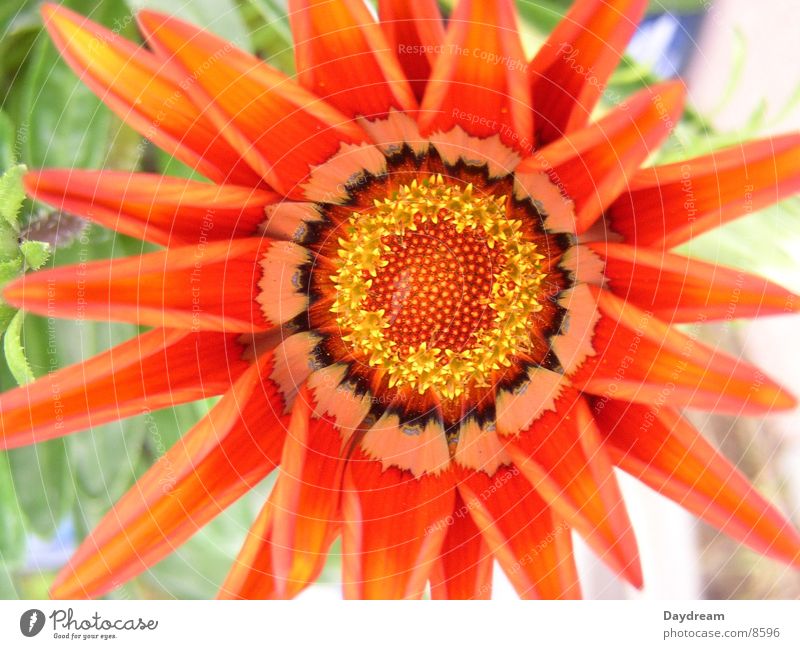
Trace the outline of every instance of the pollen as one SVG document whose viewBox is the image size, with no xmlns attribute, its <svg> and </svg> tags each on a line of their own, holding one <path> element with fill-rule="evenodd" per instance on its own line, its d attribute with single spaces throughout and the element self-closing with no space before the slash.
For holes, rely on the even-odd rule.
<svg viewBox="0 0 800 649">
<path fill-rule="evenodd" d="M 438 174 L 401 186 L 383 200 L 376 200 L 371 210 L 354 213 L 345 225 L 339 244 L 336 272 L 332 277 L 338 296 L 331 309 L 344 339 L 355 355 L 386 374 L 390 386 L 410 386 L 421 394 L 432 388 L 449 400 L 461 395 L 468 385 L 485 386 L 491 373 L 509 365 L 512 356 L 528 347 L 531 315 L 540 310 L 541 286 L 546 275 L 536 245 L 525 237 L 521 221 L 508 217 L 507 196 L 480 195 L 472 185 L 446 181 Z"/>
</svg>

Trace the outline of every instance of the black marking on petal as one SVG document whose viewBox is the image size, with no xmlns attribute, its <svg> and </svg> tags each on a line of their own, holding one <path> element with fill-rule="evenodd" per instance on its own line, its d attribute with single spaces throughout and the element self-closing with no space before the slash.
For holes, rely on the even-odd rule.
<svg viewBox="0 0 800 649">
<path fill-rule="evenodd" d="M 317 243 L 319 239 L 325 231 L 331 225 L 331 221 L 321 204 L 315 203 L 315 207 L 322 217 L 319 221 L 303 221 L 298 228 L 294 238 L 294 242 L 305 246 L 309 246 Z"/>
</svg>

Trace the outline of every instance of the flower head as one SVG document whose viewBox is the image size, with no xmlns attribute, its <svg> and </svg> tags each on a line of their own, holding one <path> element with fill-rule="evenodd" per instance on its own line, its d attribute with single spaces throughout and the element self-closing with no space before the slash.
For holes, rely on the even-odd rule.
<svg viewBox="0 0 800 649">
<path fill-rule="evenodd" d="M 800 136 L 774 137 L 672 165 L 640 168 L 680 117 L 685 89 L 675 81 L 647 88 L 595 121 L 592 112 L 646 4 L 644 0 L 579 0 L 531 62 L 524 57 L 512 0 L 460 0 L 445 27 L 434 0 L 381 0 L 376 21 L 361 0 L 289 0 L 298 74 L 292 79 L 229 43 L 170 16 L 144 10 L 137 17 L 149 49 L 141 48 L 61 7 L 44 7 L 48 29 L 67 61 L 108 105 L 148 139 L 205 175 L 210 183 L 139 173 L 44 169 L 25 178 L 31 196 L 161 246 L 160 252 L 35 272 L 6 287 L 5 299 L 28 310 L 69 318 L 121 320 L 154 327 L 139 337 L 0 397 L 3 444 L 12 447 L 60 436 L 100 423 L 195 399 L 223 395 L 215 407 L 122 498 L 79 549 L 52 588 L 56 597 L 98 596 L 155 563 L 277 467 L 276 483 L 220 593 L 224 597 L 293 597 L 318 576 L 333 540 L 342 537 L 344 593 L 351 597 L 417 597 L 430 585 L 433 597 L 488 597 L 495 558 L 522 597 L 567 598 L 581 596 L 569 531 L 577 531 L 610 567 L 636 586 L 643 583 L 636 542 L 613 469 L 619 467 L 761 553 L 800 566 L 800 536 L 679 413 L 683 407 L 736 414 L 794 407 L 794 399 L 757 369 L 709 347 L 672 324 L 797 311 L 797 297 L 761 278 L 680 256 L 669 249 L 715 226 L 800 189 Z"/>
</svg>

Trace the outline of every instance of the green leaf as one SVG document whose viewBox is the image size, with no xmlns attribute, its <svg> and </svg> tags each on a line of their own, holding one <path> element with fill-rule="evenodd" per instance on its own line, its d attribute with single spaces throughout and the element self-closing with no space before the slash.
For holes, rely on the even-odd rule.
<svg viewBox="0 0 800 649">
<path fill-rule="evenodd" d="M 72 502 L 74 495 L 64 440 L 56 439 L 28 447 L 14 449 L 8 452 L 14 482 L 19 502 L 30 530 L 42 538 L 52 538 L 56 532 Z"/>
<path fill-rule="evenodd" d="M 33 0 L 3 0 L 0 4 L 0 73 L 5 74 L 7 79 L 14 80 L 16 68 L 29 49 L 30 38 L 41 28 L 41 21 L 38 10 L 38 3 Z"/>
<path fill-rule="evenodd" d="M 6 261 L 0 261 L 0 288 L 6 283 L 19 275 L 22 270 L 22 259 L 19 255 Z M 0 304 L 2 304 L 2 300 L 0 297 Z"/>
<path fill-rule="evenodd" d="M 64 519 L 74 499 L 75 492 L 68 463 L 65 439 L 55 439 L 32 446 L 11 450 L 9 454 L 13 477 L 21 507 L 32 531 L 43 537 L 51 537 Z M 21 338 L 26 349 L 28 362 L 35 375 L 61 366 L 60 358 L 54 357 L 52 347 L 54 338 L 58 335 L 51 320 L 31 314 L 26 314 Z M 58 394 L 53 394 L 53 405 L 57 407 Z M 74 338 L 69 341 L 74 343 Z"/>
<path fill-rule="evenodd" d="M 703 13 L 710 5 L 709 0 L 651 0 L 648 9 L 648 13 L 662 13 L 666 12 L 675 13 Z"/>
<path fill-rule="evenodd" d="M 96 168 L 102 166 L 108 150 L 107 136 L 113 122 L 111 113 L 80 80 L 64 61 L 48 37 L 37 41 L 24 82 L 27 93 L 23 100 L 22 113 L 26 116 L 29 126 L 24 154 L 26 163 L 33 167 L 83 167 Z M 122 0 L 109 0 L 99 3 L 82 0 L 68 0 L 60 3 L 84 15 L 90 15 L 93 20 L 108 25 L 116 24 L 122 26 L 130 23 L 129 12 Z"/>
<path fill-rule="evenodd" d="M 8 169 L 0 178 L 0 219 L 15 232 L 19 232 L 19 228 L 18 215 L 25 197 L 24 188 L 22 182 L 22 178 L 27 170 L 24 165 L 17 165 Z"/>
<path fill-rule="evenodd" d="M 3 336 L 3 343 L 5 359 L 8 367 L 18 384 L 21 385 L 33 381 L 35 377 L 25 355 L 21 338 L 22 327 L 24 316 L 23 311 L 18 311 L 11 320 Z"/>
<path fill-rule="evenodd" d="M 71 436 L 66 442 L 75 484 L 83 499 L 88 498 L 98 501 L 106 509 L 129 488 L 133 481 L 135 472 L 138 468 L 146 433 L 145 417 L 140 416 L 95 427 Z M 85 358 L 136 336 L 137 327 L 127 324 L 117 323 L 84 323 L 78 327 L 71 323 L 63 323 L 60 332 L 63 340 L 72 340 L 72 348 L 77 347 L 81 357 Z M 61 354 L 62 361 L 75 361 L 79 358 L 66 358 Z"/>
<path fill-rule="evenodd" d="M 22 271 L 22 261 L 19 257 L 5 262 L 0 262 L 0 290 L 8 282 L 15 278 Z M 15 314 L 16 309 L 6 304 L 0 296 L 0 334 L 4 331 Z"/>
<path fill-rule="evenodd" d="M 38 270 L 43 266 L 49 257 L 50 253 L 50 246 L 47 242 L 33 241 L 25 241 L 20 244 L 20 250 L 25 260 L 26 267 L 32 270 Z"/>
<path fill-rule="evenodd" d="M 7 453 L 0 453 L 0 557 L 5 564 L 13 564 L 18 562 L 22 559 L 25 549 L 25 531 L 21 509 L 18 501 L 9 463 Z"/>
<path fill-rule="evenodd" d="M 251 40 L 258 55 L 280 70 L 291 75 L 295 73 L 295 68 L 293 38 L 289 22 L 285 3 L 278 0 L 241 0 L 243 16 L 251 33 Z"/>
<path fill-rule="evenodd" d="M 12 166 L 15 161 L 15 151 L 14 151 L 16 135 L 16 131 L 12 120 L 5 111 L 0 110 L 0 170 L 5 170 Z"/>
</svg>

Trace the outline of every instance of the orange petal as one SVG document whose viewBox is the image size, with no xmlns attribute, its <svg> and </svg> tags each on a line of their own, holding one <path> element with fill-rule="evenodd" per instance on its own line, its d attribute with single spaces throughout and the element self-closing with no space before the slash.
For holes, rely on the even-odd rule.
<svg viewBox="0 0 800 649">
<path fill-rule="evenodd" d="M 660 321 L 650 312 L 644 311 L 606 291 L 593 288 L 602 316 L 596 327 L 592 344 L 596 351 L 571 378 L 574 385 L 587 392 L 603 397 L 651 404 L 655 402 L 674 407 L 690 407 L 717 412 L 736 414 L 759 414 L 776 409 L 790 409 L 795 407 L 795 399 L 757 368 L 717 351 Z"/>
<path fill-rule="evenodd" d="M 272 242 L 255 238 L 210 243 L 170 249 L 145 255 L 64 266 L 27 275 L 9 284 L 3 293 L 7 301 L 24 309 L 52 317 L 136 322 L 144 325 L 245 332 L 265 331 L 274 324 L 267 319 L 259 301 L 263 271 L 261 265 Z M 297 314 L 290 311 L 283 311 L 288 319 Z"/>
<path fill-rule="evenodd" d="M 86 171 L 70 169 L 49 169 L 27 173 L 23 181 L 30 196 L 65 211 L 85 217 L 124 234 L 161 245 L 196 244 L 201 241 L 225 240 L 252 235 L 266 219 L 264 211 L 266 206 L 277 201 L 279 197 L 271 192 L 232 185 L 217 185 L 153 174 L 109 171 Z"/>
<path fill-rule="evenodd" d="M 144 412 L 217 395 L 227 390 L 232 382 L 246 369 L 247 363 L 241 357 L 243 349 L 234 336 L 213 332 L 188 333 L 184 331 L 157 329 L 114 347 L 83 362 L 53 372 L 33 382 L 0 395 L 0 448 L 11 448 L 39 442 Z"/>
<path fill-rule="evenodd" d="M 278 478 L 257 526 L 257 531 L 269 533 L 262 535 L 250 534 L 240 557 L 222 589 L 226 597 L 253 598 L 293 598 L 318 577 L 324 565 L 328 550 L 338 531 L 338 515 L 344 462 L 342 451 L 343 439 L 331 420 L 311 413 L 314 403 L 311 393 L 304 387 L 296 397 L 283 451 Z"/>
<path fill-rule="evenodd" d="M 613 293 L 643 309 L 653 312 L 656 317 L 668 322 L 682 322 L 753 317 L 761 315 L 789 313 L 800 309 L 800 298 L 768 280 L 734 269 L 658 250 L 613 243 L 595 243 L 587 245 L 605 260 L 604 275 Z"/>
<path fill-rule="evenodd" d="M 412 3 L 405 0 L 378 0 L 378 8 L 382 29 L 400 64 L 411 86 L 416 98 L 421 101 L 438 54 L 442 49 L 445 38 L 445 32 L 441 14 L 436 0 L 416 0 Z"/>
<path fill-rule="evenodd" d="M 66 567 L 59 573 L 50 593 L 56 598 L 98 597 L 145 570 L 173 551 L 207 523 L 266 476 L 278 463 L 285 434 L 286 418 L 279 416 L 283 409 L 280 395 L 267 377 L 272 369 L 273 354 L 264 355 L 245 372 L 211 412 L 169 450 L 122 498 L 83 542 Z"/>
<path fill-rule="evenodd" d="M 609 77 L 617 65 L 647 6 L 647 0 L 577 0 L 531 62 L 530 70 L 534 111 L 536 115 L 537 145 L 545 145 L 587 125 L 591 114 L 602 94 Z"/>
<path fill-rule="evenodd" d="M 643 89 L 596 123 L 554 142 L 520 163 L 519 172 L 548 171 L 553 181 L 575 204 L 578 233 L 586 231 L 609 205 L 625 190 L 639 167 L 666 137 L 677 122 L 682 111 L 685 91 L 681 83 L 673 81 Z"/>
<path fill-rule="evenodd" d="M 294 36 L 296 65 L 300 82 L 305 87 L 349 116 L 381 117 L 394 108 L 404 112 L 415 110 L 418 105 L 404 73 L 384 33 L 367 8 L 363 0 L 289 0 L 289 15 Z"/>
<path fill-rule="evenodd" d="M 743 474 L 709 444 L 705 438 L 673 409 L 630 404 L 614 400 L 606 401 L 597 400 L 594 404 L 595 417 L 603 435 L 605 447 L 616 465 L 735 539 L 760 553 L 800 567 L 800 535 L 790 522 L 761 496 Z"/>
<path fill-rule="evenodd" d="M 343 501 L 343 567 L 345 596 L 352 599 L 396 599 L 421 597 L 427 580 L 439 555 L 446 532 L 445 518 L 452 514 L 455 497 L 452 472 L 448 470 L 436 475 L 426 474 L 418 478 L 393 466 L 383 470 L 381 462 L 369 459 L 360 449 L 355 449 L 345 470 Z"/>
<path fill-rule="evenodd" d="M 501 140 L 511 148 L 529 154 L 532 146 L 533 122 L 529 87 L 525 71 L 526 61 L 517 29 L 517 18 L 513 0 L 500 0 L 493 2 L 474 0 L 461 0 L 449 20 L 446 39 L 434 66 L 421 107 L 419 121 L 423 134 L 449 130 L 458 125 L 473 136 L 488 137 L 499 134 Z"/>
<path fill-rule="evenodd" d="M 325 102 L 270 66 L 218 37 L 170 16 L 150 11 L 141 11 L 138 15 L 140 25 L 151 47 L 170 64 L 195 80 L 186 89 L 198 104 L 206 106 L 209 117 L 230 143 L 269 184 L 282 194 L 303 197 L 299 185 L 307 176 L 311 166 L 323 163 L 339 150 L 341 144 L 366 141 L 366 137 L 359 127 Z"/>
<path fill-rule="evenodd" d="M 569 527 L 558 519 L 516 466 L 505 465 L 491 476 L 481 471 L 460 470 L 458 488 L 464 503 L 460 515 L 472 518 L 521 598 L 568 599 L 580 598 L 580 587 L 574 561 Z"/>
<path fill-rule="evenodd" d="M 315 579 L 323 567 L 328 549 L 340 526 L 340 497 L 347 440 L 366 415 L 370 402 L 359 397 L 344 383 L 347 368 L 339 364 L 333 364 L 311 374 L 306 385 L 305 379 L 293 375 L 293 381 L 302 380 L 304 386 L 296 398 L 282 457 L 280 473 L 268 500 L 247 538 L 240 554 L 219 594 L 223 598 L 293 598 Z M 366 408 L 356 404 L 362 401 Z"/>
<path fill-rule="evenodd" d="M 274 526 L 274 509 L 271 502 L 267 501 L 249 530 L 242 547 L 217 595 L 217 599 L 228 599 L 249 600 L 268 599 L 274 596 L 275 590 L 274 568 L 272 562 L 271 542 Z"/>
<path fill-rule="evenodd" d="M 769 206 L 800 191 L 800 167 L 797 163 L 800 153 L 800 135 L 793 134 L 749 142 L 686 161 L 641 170 L 632 177 L 629 191 L 619 197 L 609 208 L 607 216 L 611 229 L 624 236 L 629 243 L 671 248 L 735 218 Z"/>
<path fill-rule="evenodd" d="M 636 541 L 610 460 L 601 447 L 599 434 L 585 400 L 574 390 L 568 388 L 556 402 L 555 410 L 545 414 L 528 430 L 509 440 L 508 452 L 519 470 L 554 511 L 577 530 L 603 561 L 638 588 L 643 584 Z"/>
<path fill-rule="evenodd" d="M 217 182 L 226 181 L 254 187 L 262 182 L 260 176 L 251 169 L 221 135 L 209 119 L 187 96 L 183 78 L 165 67 L 153 54 L 112 32 L 65 8 L 54 4 L 47 4 L 42 7 L 45 24 L 51 37 L 66 61 L 87 86 L 125 122 L 159 147 Z"/>
<path fill-rule="evenodd" d="M 458 600 L 491 599 L 493 556 L 485 539 L 473 521 L 461 496 L 457 493 L 454 510 L 451 516 L 445 519 L 447 531 L 440 555 L 431 575 L 430 582 L 432 599 L 449 599 Z"/>
</svg>

